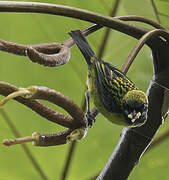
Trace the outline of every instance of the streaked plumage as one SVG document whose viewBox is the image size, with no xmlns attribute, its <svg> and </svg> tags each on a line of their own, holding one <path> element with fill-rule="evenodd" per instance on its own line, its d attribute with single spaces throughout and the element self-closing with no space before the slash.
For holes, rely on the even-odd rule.
<svg viewBox="0 0 169 180">
<path fill-rule="evenodd" d="M 107 119 L 113 123 L 125 126 L 139 126 L 145 123 L 147 114 L 148 106 L 148 101 L 145 93 L 139 90 L 138 89 L 129 78 L 114 66 L 96 57 L 96 56 L 90 47 L 86 39 L 79 30 L 69 32 L 75 42 L 85 58 L 88 65 L 88 78 L 87 82 L 88 90 L 90 96 L 99 112 L 103 114 Z M 87 112 L 87 116 L 89 120 L 89 124 L 91 124 L 90 119 L 90 112 L 88 108 Z"/>
</svg>

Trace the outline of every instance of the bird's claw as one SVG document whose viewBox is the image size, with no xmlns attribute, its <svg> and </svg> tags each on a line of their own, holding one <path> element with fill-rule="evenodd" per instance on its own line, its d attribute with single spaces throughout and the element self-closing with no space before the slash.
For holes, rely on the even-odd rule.
<svg viewBox="0 0 169 180">
<path fill-rule="evenodd" d="M 96 120 L 95 115 L 94 117 L 91 113 L 87 113 L 85 114 L 88 124 L 89 127 L 92 127 L 93 122 L 97 121 Z"/>
</svg>

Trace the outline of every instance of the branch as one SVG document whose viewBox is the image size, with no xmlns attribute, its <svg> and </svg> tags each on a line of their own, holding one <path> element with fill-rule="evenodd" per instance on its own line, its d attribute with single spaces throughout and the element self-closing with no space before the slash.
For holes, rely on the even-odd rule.
<svg viewBox="0 0 169 180">
<path fill-rule="evenodd" d="M 127 59 L 123 65 L 121 69 L 123 71 L 121 72 L 127 73 L 127 72 L 129 69 L 135 58 L 143 46 L 147 41 L 153 37 L 153 38 L 160 35 L 160 36 L 165 38 L 165 39 L 169 41 L 169 33 L 167 31 L 160 29 L 157 29 L 150 31 L 144 35 L 140 39 L 137 43 L 134 48 L 131 52 Z"/>
<path fill-rule="evenodd" d="M 59 66 L 66 64 L 69 60 L 70 56 L 70 48 L 74 45 L 74 41 L 70 38 L 63 43 L 46 43 L 42 44 L 28 45 L 18 44 L 16 43 L 3 40 L 0 40 L 0 50 L 6 52 L 11 53 L 22 56 L 28 56 L 31 61 L 40 64 L 44 66 L 54 67 Z M 136 16 L 122 16 L 121 17 L 115 17 L 125 21 L 138 21 L 150 24 L 150 25 L 163 29 L 160 25 L 150 20 L 148 20 L 142 17 Z M 83 30 L 82 31 L 85 36 L 86 36 L 98 30 L 104 26 L 96 25 L 97 24 L 94 25 L 89 27 Z"/>
<path fill-rule="evenodd" d="M 5 40 L 0 40 L 0 50 L 15 54 L 24 56 L 28 56 L 31 61 L 45 66 L 54 67 L 62 65 L 68 62 L 70 57 L 70 49 L 74 44 L 73 40 L 71 38 L 62 43 L 50 43 L 46 44 L 28 45 L 24 45 L 11 42 L 3 41 Z M 64 9 L 65 11 L 69 10 L 69 13 L 75 12 L 79 15 L 78 16 L 74 18 L 80 18 L 79 12 L 87 14 L 92 14 L 97 20 L 97 16 L 102 16 L 100 15 L 86 11 L 70 7 L 41 3 L 33 3 L 34 7 L 31 6 L 33 5 L 28 2 L 22 2 L 24 3 L 16 2 L 3 2 L 3 4 L 1 0 L 0 5 L 0 9 L 2 12 L 7 11 L 11 12 L 11 7 L 12 9 L 12 13 L 13 11 L 22 12 L 27 12 L 46 13 L 60 15 L 62 15 L 61 11 Z M 161 29 L 165 29 L 164 27 L 157 23 L 143 17 L 137 16 L 121 16 L 113 18 L 115 19 L 119 19 L 125 21 L 136 21 L 143 22 L 157 28 Z M 133 29 L 133 28 L 137 31 L 137 35 L 138 34 L 136 38 L 140 38 L 140 32 L 138 31 L 142 30 L 142 34 L 146 33 L 146 31 L 135 27 L 133 27 L 126 24 L 125 27 L 120 21 L 116 23 L 120 25 L 119 26 L 120 28 L 116 29 L 115 27 L 115 29 L 120 31 L 125 28 L 126 25 L 129 27 L 122 33 L 125 33 L 131 35 L 128 31 Z M 97 24 L 85 29 L 81 32 L 86 36 L 95 31 L 103 27 L 103 24 Z M 113 15 L 116 10 L 116 8 L 112 11 L 111 15 Z M 115 24 L 115 22 L 111 20 L 112 24 Z M 118 0 L 117 2 L 115 7 L 118 6 Z M 146 43 L 151 45 L 151 41 L 149 42 Z M 75 17 L 73 13 L 71 17 Z M 103 15 L 103 19 L 106 18 Z M 51 7 L 50 11 L 49 7 Z M 122 27 L 123 25 L 124 27 L 123 29 Z M 89 17 L 88 22 L 90 19 Z M 106 20 L 109 21 L 109 19 Z M 46 10 L 44 9 L 47 8 Z"/>
<path fill-rule="evenodd" d="M 147 30 L 136 27 L 132 25 L 127 24 L 124 22 L 115 18 L 104 16 L 100 14 L 91 12 L 89 11 L 71 7 L 61 5 L 49 4 L 45 3 L 25 2 L 20 2 L 4 1 L 0 1 L 0 11 L 3 12 L 22 12 L 29 13 L 27 12 L 38 13 L 49 14 L 70 17 L 90 22 L 103 26 L 105 26 L 116 30 L 129 35 L 138 39 L 145 33 L 147 32 Z"/>
<path fill-rule="evenodd" d="M 126 16 L 119 16 L 113 17 L 119 19 L 119 20 L 128 21 L 132 21 L 141 22 L 149 25 L 153 27 L 158 29 L 162 29 L 167 30 L 165 27 L 158 23 L 150 19 L 145 18 L 145 17 L 133 15 L 130 15 Z"/>
<path fill-rule="evenodd" d="M 28 99 L 21 97 L 17 97 L 13 100 L 15 100 L 26 106 L 30 108 L 37 113 L 43 117 L 51 121 L 59 124 L 66 127 L 73 128 L 73 118 L 66 116 L 53 110 L 45 105 L 41 103 L 37 100 L 32 99 Z M 14 92 L 20 91 L 18 90 L 20 89 L 15 86 L 5 82 L 0 82 L 0 94 L 4 96 L 7 96 Z"/>
<path fill-rule="evenodd" d="M 30 108 L 34 111 L 48 120 L 69 128 L 67 131 L 61 132 L 54 134 L 44 134 L 34 133 L 30 136 L 22 138 L 18 138 L 10 140 L 4 140 L 4 145 L 10 146 L 8 145 L 20 144 L 20 143 L 33 141 L 35 146 L 47 146 L 63 144 L 68 143 L 66 142 L 77 140 L 82 138 L 86 135 L 87 131 L 87 123 L 82 110 L 71 100 L 67 97 L 56 91 L 45 87 L 41 87 L 33 86 L 26 88 L 18 88 L 8 83 L 0 82 L 0 94 L 6 96 L 6 98 L 0 102 L 1 107 L 2 106 L 12 98 L 24 105 Z M 63 114 L 53 110 L 47 106 L 34 99 L 41 99 L 46 100 L 55 104 L 61 107 L 67 111 L 71 116 L 67 116 Z"/>
</svg>

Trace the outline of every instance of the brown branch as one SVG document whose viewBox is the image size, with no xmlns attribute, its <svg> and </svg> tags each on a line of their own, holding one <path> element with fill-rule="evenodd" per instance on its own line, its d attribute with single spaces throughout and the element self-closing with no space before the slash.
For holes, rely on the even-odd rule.
<svg viewBox="0 0 169 180">
<path fill-rule="evenodd" d="M 69 128 L 67 131 L 61 132 L 54 134 L 44 134 L 34 133 L 30 136 L 22 138 L 18 138 L 10 140 L 8 139 L 3 142 L 6 146 L 28 142 L 33 141 L 35 146 L 48 146 L 64 144 L 68 142 L 68 141 L 72 141 L 83 138 L 86 135 L 87 131 L 87 123 L 85 119 L 83 111 L 74 103 L 67 97 L 56 91 L 45 87 L 41 87 L 33 86 L 27 88 L 26 90 L 27 94 L 24 94 L 24 97 L 17 97 L 19 94 L 20 90 L 22 95 L 25 89 L 23 88 L 18 89 L 18 88 L 8 83 L 2 82 L 0 82 L 0 94 L 1 94 L 8 97 L 15 97 L 15 100 L 16 100 L 21 103 L 30 108 L 40 115 L 51 121 L 61 125 Z M 34 100 L 34 98 L 39 99 L 43 99 L 53 103 L 65 109 L 72 116 L 67 116 L 63 114 L 53 110 L 39 102 L 38 100 Z M 10 96 L 13 92 L 14 96 Z M 17 96 L 15 96 L 15 93 L 16 92 L 17 92 Z"/>
<path fill-rule="evenodd" d="M 48 87 L 38 86 L 33 86 L 26 88 L 29 89 L 32 91 L 33 91 L 33 96 L 32 94 L 31 99 L 41 99 L 46 100 L 52 103 L 61 107 L 67 111 L 73 118 L 76 123 L 81 127 L 82 125 L 85 126 L 84 117 L 84 112 L 70 99 L 66 96 L 65 96 L 59 92 L 56 91 L 52 89 L 46 88 Z"/>
<path fill-rule="evenodd" d="M 60 132 L 53 134 L 39 134 L 39 139 L 36 141 L 34 141 L 34 145 L 39 146 L 45 147 L 49 146 L 53 146 L 65 144 L 67 143 L 67 138 L 73 131 L 73 129 L 68 129 L 68 130 Z"/>
<path fill-rule="evenodd" d="M 74 44 L 73 40 L 71 38 L 62 43 L 49 43 L 30 45 L 24 45 L 6 41 L 4 40 L 0 40 L 0 50 L 18 55 L 24 56 L 28 56 L 29 59 L 33 62 L 40 64 L 44 66 L 54 67 L 59 66 L 65 64 L 69 61 L 70 55 L 70 49 Z M 160 29 L 165 29 L 164 27 L 157 23 L 148 19 L 138 16 L 120 16 L 114 18 L 119 19 L 125 21 L 137 21 L 146 23 Z M 92 26 L 83 30 L 82 31 L 85 36 L 86 36 L 98 30 L 104 26 L 100 25 L 96 25 L 96 24 Z M 115 10 L 112 11 L 111 15 L 113 15 L 114 14 L 116 10 L 118 5 L 118 0 L 115 5 Z M 104 38 L 106 38 L 104 43 L 107 41 L 109 32 L 110 32 L 110 28 L 105 35 L 108 36 Z M 100 53 L 102 54 L 103 47 L 101 47 Z"/>
<path fill-rule="evenodd" d="M 101 26 L 105 26 L 116 30 L 129 35 L 133 37 L 138 39 L 144 34 L 148 31 L 147 30 L 137 27 L 127 24 L 122 21 L 121 21 L 116 18 L 107 17 L 100 14 L 99 14 L 84 10 L 66 6 L 60 5 L 43 3 L 27 2 L 17 2 L 7 1 L 9 2 L 4 1 L 0 1 L 0 11 L 3 12 L 22 12 L 29 13 L 27 12 L 37 13 L 48 14 L 64 16 L 70 17 L 90 22 L 95 23 Z M 149 41 L 151 42 L 147 42 L 148 45 L 151 46 L 153 42 Z"/>
<path fill-rule="evenodd" d="M 78 122 L 77 119 L 75 122 L 74 118 L 65 115 L 54 110 L 43 104 L 37 100 L 32 99 L 28 99 L 21 97 L 16 97 L 15 100 L 26 106 L 30 108 L 37 113 L 46 119 L 53 122 L 61 125 L 65 127 L 71 128 L 73 129 L 77 127 L 82 126 L 81 121 Z M 19 90 L 16 86 L 10 84 L 5 82 L 0 82 L 0 93 L 1 95 L 6 96 L 10 94 Z M 81 116 L 80 117 L 81 119 Z"/>
<path fill-rule="evenodd" d="M 42 65 L 47 66 L 53 67 L 58 66 L 65 64 L 69 60 L 70 54 L 69 48 L 59 43 L 48 43 L 44 44 L 28 45 L 24 45 L 6 41 L 4 40 L 0 40 L 0 50 L 3 51 L 10 53 L 11 53 L 22 56 L 28 56 L 31 61 Z"/>
<path fill-rule="evenodd" d="M 42 44 L 41 43 L 40 48 L 35 48 L 31 46 L 26 49 L 26 54 L 32 62 L 38 63 L 39 64 L 45 66 L 53 67 L 60 66 L 67 63 L 69 61 L 70 55 L 70 49 L 62 44 L 58 43 L 52 43 L 48 45 L 54 46 L 54 48 L 46 49 L 48 48 L 42 46 L 44 45 L 45 46 L 47 44 Z M 45 52 L 43 51 L 44 49 L 45 51 Z M 42 52 L 41 50 L 42 48 Z"/>
<path fill-rule="evenodd" d="M 153 37 L 154 38 L 156 36 L 160 36 L 164 37 L 164 38 L 169 40 L 169 33 L 167 31 L 159 29 L 155 29 L 155 30 L 150 31 L 143 36 L 137 43 L 134 48 L 131 52 L 127 59 L 123 65 L 122 67 L 122 71 L 125 73 L 127 73 L 128 69 L 129 69 L 135 58 L 143 46 L 146 42 L 147 41 Z"/>
<path fill-rule="evenodd" d="M 119 20 L 128 21 L 133 21 L 140 22 L 150 25 L 155 28 L 159 29 L 163 29 L 166 30 L 166 28 L 162 25 L 150 19 L 145 18 L 145 17 L 133 15 L 130 15 L 126 16 L 121 16 L 113 17 L 119 19 Z"/>
<path fill-rule="evenodd" d="M 22 56 L 28 56 L 28 57 L 32 62 L 37 63 L 44 66 L 54 67 L 63 65 L 67 63 L 69 61 L 70 57 L 70 49 L 74 44 L 73 40 L 71 38 L 62 43 L 47 43 L 31 45 L 25 45 L 12 42 L 9 42 L 4 40 L 0 40 L 0 50 L 3 51 L 10 53 L 11 53 Z M 82 31 L 84 34 L 86 36 L 97 30 L 101 28 L 103 26 L 96 25 L 94 25 L 90 27 L 85 29 Z"/>
</svg>

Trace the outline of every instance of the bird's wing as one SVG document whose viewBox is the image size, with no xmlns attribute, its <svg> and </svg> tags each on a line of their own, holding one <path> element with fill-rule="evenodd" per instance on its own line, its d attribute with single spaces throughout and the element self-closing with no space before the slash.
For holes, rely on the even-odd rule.
<svg viewBox="0 0 169 180">
<path fill-rule="evenodd" d="M 100 98 L 105 107 L 109 112 L 113 112 L 120 113 L 121 111 L 121 103 L 124 96 L 129 90 L 136 89 L 135 85 L 133 84 L 131 80 L 119 70 L 115 67 L 111 65 L 108 63 L 98 60 L 99 61 L 95 61 L 95 69 L 96 79 L 96 83 L 99 93 Z"/>
<path fill-rule="evenodd" d="M 108 63 L 104 62 L 103 61 L 105 69 L 103 72 L 105 71 L 106 75 L 105 73 L 105 78 L 109 79 L 110 85 L 111 83 L 113 87 L 114 86 L 120 87 L 120 88 L 123 92 L 124 93 L 128 92 L 130 90 L 137 89 L 133 82 L 123 73 L 118 69 L 114 66 Z"/>
</svg>

